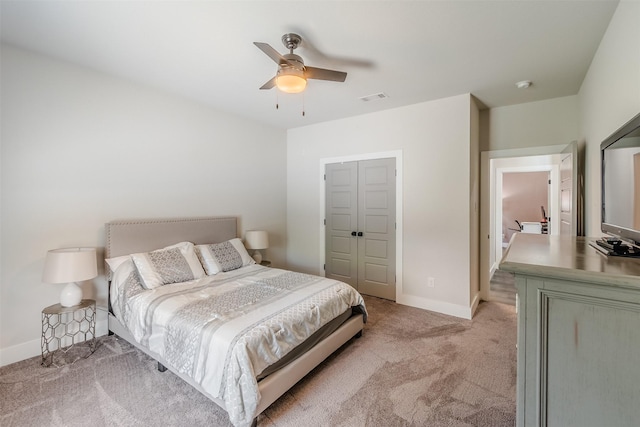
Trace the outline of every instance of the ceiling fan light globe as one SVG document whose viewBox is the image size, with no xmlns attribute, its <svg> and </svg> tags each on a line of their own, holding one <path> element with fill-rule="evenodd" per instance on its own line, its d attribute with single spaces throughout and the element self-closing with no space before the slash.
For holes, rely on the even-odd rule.
<svg viewBox="0 0 640 427">
<path fill-rule="evenodd" d="M 283 92 L 288 93 L 299 93 L 305 90 L 307 82 L 302 71 L 294 68 L 282 68 L 277 74 L 276 80 L 276 84 L 277 88 Z"/>
<path fill-rule="evenodd" d="M 297 76 L 287 75 L 282 76 L 278 76 L 276 80 L 276 85 L 278 89 L 286 93 L 299 93 L 303 91 L 306 87 L 307 82 L 304 78 Z"/>
</svg>

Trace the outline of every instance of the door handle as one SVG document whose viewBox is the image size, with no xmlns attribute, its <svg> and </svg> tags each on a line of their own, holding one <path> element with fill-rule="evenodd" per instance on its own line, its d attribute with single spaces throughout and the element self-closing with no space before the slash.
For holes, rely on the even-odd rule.
<svg viewBox="0 0 640 427">
<path fill-rule="evenodd" d="M 356 231 L 352 231 L 351 234 L 351 235 L 355 237 L 357 235 Z"/>
<path fill-rule="evenodd" d="M 360 237 L 363 236 L 363 232 L 359 232 L 356 234 Z"/>
</svg>

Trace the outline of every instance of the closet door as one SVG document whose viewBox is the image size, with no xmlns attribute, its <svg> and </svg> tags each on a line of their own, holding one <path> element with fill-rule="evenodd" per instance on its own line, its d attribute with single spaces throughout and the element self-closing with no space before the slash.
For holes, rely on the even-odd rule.
<svg viewBox="0 0 640 427">
<path fill-rule="evenodd" d="M 325 176 L 325 276 L 331 278 L 345 282 L 358 289 L 357 277 L 358 271 L 357 264 L 358 260 L 357 251 L 357 231 L 358 212 L 357 208 L 358 198 L 358 162 L 347 162 L 338 164 L 326 164 Z"/>
<path fill-rule="evenodd" d="M 395 300 L 396 293 L 395 284 L 395 191 L 396 185 L 395 158 L 360 161 L 358 167 L 358 265 L 358 291 L 364 294 L 371 295 L 386 299 Z"/>
<path fill-rule="evenodd" d="M 326 166 L 325 186 L 326 190 L 325 263 L 325 276 L 346 282 L 364 294 L 395 300 L 395 158 L 331 164 Z"/>
</svg>

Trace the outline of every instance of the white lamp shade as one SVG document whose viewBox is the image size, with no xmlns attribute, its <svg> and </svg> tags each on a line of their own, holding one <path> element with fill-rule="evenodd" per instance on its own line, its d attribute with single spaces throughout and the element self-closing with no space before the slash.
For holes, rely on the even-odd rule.
<svg viewBox="0 0 640 427">
<path fill-rule="evenodd" d="M 96 252 L 95 248 L 62 248 L 48 251 L 45 261 L 42 280 L 47 283 L 62 283 L 77 282 L 91 279 L 97 276 L 97 265 Z"/>
<path fill-rule="evenodd" d="M 246 232 L 245 237 L 245 242 L 247 249 L 254 249 L 258 250 L 261 249 L 265 249 L 269 247 L 268 234 L 266 231 L 251 230 Z"/>
<path fill-rule="evenodd" d="M 73 282 L 78 282 L 91 279 L 97 276 L 97 267 L 96 252 L 95 248 L 63 248 L 49 251 L 46 257 L 42 281 L 49 283 L 68 283 L 61 292 L 60 299 L 60 304 L 65 307 L 70 307 L 79 304 L 82 299 L 82 290 Z"/>
</svg>

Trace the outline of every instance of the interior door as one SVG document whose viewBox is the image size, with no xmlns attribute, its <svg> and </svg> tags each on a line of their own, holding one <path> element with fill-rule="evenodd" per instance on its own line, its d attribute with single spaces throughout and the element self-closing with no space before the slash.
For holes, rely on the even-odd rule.
<svg viewBox="0 0 640 427">
<path fill-rule="evenodd" d="M 640 229 L 640 154 L 634 154 L 633 159 L 633 189 L 634 187 L 633 196 L 633 227 L 636 229 Z"/>
<path fill-rule="evenodd" d="M 325 276 L 331 278 L 345 282 L 357 289 L 358 267 L 357 241 L 358 215 L 358 162 L 346 162 L 337 164 L 327 164 L 325 170 Z"/>
<path fill-rule="evenodd" d="M 574 236 L 578 234 L 578 213 L 579 209 L 578 204 L 578 159 L 577 142 L 573 141 L 561 152 L 560 177 L 560 235 L 572 235 Z"/>
<path fill-rule="evenodd" d="M 358 167 L 359 198 L 358 209 L 358 291 L 364 294 L 371 295 L 386 299 L 395 300 L 396 291 L 395 286 L 395 199 L 395 159 L 377 159 L 360 161 Z"/>
<path fill-rule="evenodd" d="M 357 161 L 326 165 L 325 174 L 325 197 L 326 201 L 325 234 L 325 276 L 346 282 L 364 294 L 395 300 L 395 230 L 396 226 L 395 211 L 395 158 Z"/>
</svg>

